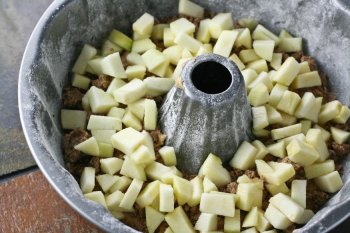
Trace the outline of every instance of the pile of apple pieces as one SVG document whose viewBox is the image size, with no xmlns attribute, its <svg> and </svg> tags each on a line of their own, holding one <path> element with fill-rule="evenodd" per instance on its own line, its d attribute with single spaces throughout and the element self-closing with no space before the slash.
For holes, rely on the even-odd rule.
<svg viewBox="0 0 350 233">
<path fill-rule="evenodd" d="M 298 63 L 292 56 L 282 63 L 282 53 L 275 53 L 276 49 L 281 52 L 299 52 L 302 47 L 302 39 L 293 37 L 285 29 L 277 36 L 253 20 L 243 19 L 238 22 L 243 28 L 233 29 L 232 14 L 222 12 L 211 19 L 201 19 L 197 33 L 195 25 L 183 17 L 168 24 L 154 24 L 154 17 L 146 13 L 133 24 L 133 39 L 114 29 L 100 51 L 89 45 L 85 45 L 73 68 L 72 86 L 87 90 L 82 102 L 85 111 L 65 109 L 61 112 L 62 125 L 64 129 L 85 128 L 91 132 L 91 137 L 74 148 L 92 156 L 101 157 L 100 164 L 103 174 L 95 176 L 95 168 L 86 167 L 81 176 L 80 185 L 85 197 L 103 205 L 117 218 L 123 219 L 123 212 L 133 212 L 135 203 L 141 208 L 145 208 L 148 232 L 154 232 L 164 219 L 169 226 L 165 232 L 211 232 L 217 230 L 218 216 L 224 216 L 224 232 L 240 232 L 242 227 L 247 229 L 241 232 L 276 232 L 270 228 L 285 230 L 293 223 L 304 224 L 315 214 L 306 208 L 306 194 L 307 180 L 293 180 L 290 190 L 286 184 L 296 174 L 293 166 L 287 163 L 265 162 L 264 157 L 268 154 L 281 158 L 287 157 L 292 161 L 303 166 L 307 179 L 313 179 L 320 189 L 330 193 L 338 191 L 343 183 L 333 161 L 328 159 L 329 154 L 325 142 L 330 139 L 340 144 L 347 141 L 350 133 L 333 127 L 330 133 L 319 126 L 328 122 L 345 123 L 350 115 L 349 109 L 336 100 L 322 105 L 322 97 L 316 97 L 309 91 L 301 97 L 290 89 L 321 86 L 321 80 L 317 71 L 311 71 L 308 62 Z M 246 85 L 249 102 L 252 106 L 254 134 L 258 137 L 271 136 L 275 143 L 265 146 L 261 141 L 243 142 L 229 164 L 234 168 L 244 170 L 256 168 L 261 179 L 252 179 L 244 175 L 238 178 L 237 194 L 219 192 L 218 188 L 232 182 L 229 174 L 218 157 L 210 153 L 202 166 L 198 175 L 190 181 L 182 178 L 182 174 L 176 167 L 176 157 L 174 148 L 167 146 L 155 151 L 152 139 L 148 131 L 157 129 L 157 107 L 154 99 L 144 98 L 163 95 L 172 87 L 179 76 L 185 62 L 198 55 L 212 52 L 229 58 L 234 61 L 242 72 Z M 199 18 L 203 18 L 203 8 L 187 0 L 180 0 L 179 13 Z M 105 74 L 114 78 L 106 91 L 90 85 L 91 80 L 86 76 L 86 72 L 98 75 Z M 202 213 L 194 227 L 183 209 L 184 204 L 198 206 Z M 273 196 L 266 211 L 261 210 L 264 187 Z M 128 51 L 127 60 L 128 66 L 124 69 L 120 56 L 121 51 Z M 115 148 L 125 154 L 123 159 L 113 157 Z M 161 51 L 156 47 L 155 40 L 163 41 L 165 49 Z M 286 126 L 268 131 L 267 127 L 273 124 Z M 240 210 L 248 212 L 241 225 Z M 244 48 L 237 54 L 231 52 L 232 48 Z M 94 191 L 96 179 L 102 191 Z M 87 110 L 92 112 L 86 127 Z M 155 161 L 157 153 L 164 163 Z M 156 76 L 146 77 L 146 71 Z"/>
</svg>

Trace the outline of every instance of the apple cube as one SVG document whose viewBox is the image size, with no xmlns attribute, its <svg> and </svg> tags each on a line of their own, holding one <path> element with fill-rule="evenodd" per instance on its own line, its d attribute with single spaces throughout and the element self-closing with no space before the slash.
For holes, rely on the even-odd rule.
<svg viewBox="0 0 350 233">
<path fill-rule="evenodd" d="M 81 102 L 82 106 L 82 107 L 85 111 L 89 111 L 91 110 L 88 98 L 88 95 L 89 91 L 87 91 L 83 97 Z"/>
<path fill-rule="evenodd" d="M 286 230 L 292 223 L 282 212 L 273 205 L 271 204 L 269 204 L 266 210 L 264 215 L 265 217 L 271 224 L 274 228 L 282 230 Z"/>
<path fill-rule="evenodd" d="M 213 154 L 209 154 L 208 156 L 202 165 L 199 171 L 199 175 L 207 176 L 216 186 L 220 187 L 229 183 L 230 183 L 231 180 L 229 172 L 222 166 L 222 162 L 221 159 Z"/>
<path fill-rule="evenodd" d="M 154 181 L 150 183 L 141 191 L 141 192 L 136 200 L 136 203 L 142 208 L 149 206 L 153 203 L 156 198 L 158 198 L 159 192 L 160 181 Z"/>
<path fill-rule="evenodd" d="M 126 70 L 127 78 L 130 80 L 135 79 L 133 78 L 143 79 L 146 73 L 146 69 L 145 66 L 139 65 L 134 65 L 132 66 L 128 66 Z"/>
<path fill-rule="evenodd" d="M 322 133 L 320 129 L 309 129 L 306 135 L 306 139 L 305 139 L 307 143 L 314 147 L 314 149 L 318 152 L 319 156 L 319 159 L 316 161 L 322 162 L 326 160 L 329 156 L 329 152 L 326 144 L 324 140 L 323 141 Z"/>
<path fill-rule="evenodd" d="M 193 189 L 191 198 L 187 203 L 190 207 L 196 206 L 200 203 L 200 199 L 202 194 L 204 190 L 203 185 L 203 180 L 201 177 L 197 176 L 191 180 L 190 181 L 192 185 Z"/>
<path fill-rule="evenodd" d="M 255 228 L 259 231 L 257 232 L 264 232 L 268 229 L 271 228 L 271 225 L 267 219 L 265 218 L 264 213 L 262 210 L 258 209 L 258 224 Z"/>
<path fill-rule="evenodd" d="M 296 38 L 281 38 L 279 42 L 278 47 L 279 51 L 290 53 L 293 52 L 298 52 L 302 50 L 302 38 L 298 37 L 294 37 Z"/>
<path fill-rule="evenodd" d="M 325 175 L 320 176 L 314 179 L 314 181 L 319 188 L 324 191 L 330 193 L 334 193 L 341 189 L 341 188 L 343 185 L 343 184 L 342 180 L 338 171 L 334 171 Z"/>
<path fill-rule="evenodd" d="M 120 56 L 119 52 L 118 52 L 111 54 L 103 58 L 101 62 L 100 62 L 102 70 L 102 73 L 105 74 L 109 75 L 113 77 L 123 79 L 127 78 Z"/>
<path fill-rule="evenodd" d="M 252 131 L 254 136 L 259 137 L 268 137 L 270 135 L 270 131 L 266 130 L 267 129 L 255 130 L 253 129 Z"/>
<path fill-rule="evenodd" d="M 103 74 L 102 67 L 101 63 L 103 59 L 103 57 L 95 57 L 95 58 L 89 61 L 87 66 L 86 68 L 86 72 L 94 74 L 99 75 Z M 111 52 L 109 55 L 112 54 Z"/>
<path fill-rule="evenodd" d="M 300 133 L 298 134 L 284 138 L 278 141 L 279 142 L 284 141 L 285 145 L 287 146 L 289 145 L 291 141 L 296 140 L 302 141 L 305 142 L 306 140 L 306 138 L 304 134 L 302 133 Z"/>
<path fill-rule="evenodd" d="M 130 157 L 136 164 L 141 165 L 147 165 L 151 163 L 155 160 L 155 156 L 149 151 L 148 147 L 144 146 L 145 145 L 140 145 L 133 153 L 129 155 Z"/>
<path fill-rule="evenodd" d="M 309 209 L 305 209 L 303 214 L 300 218 L 295 221 L 298 224 L 304 224 L 308 222 L 314 215 L 314 212 L 313 211 Z"/>
<path fill-rule="evenodd" d="M 206 213 L 224 216 L 230 217 L 234 217 L 235 211 L 235 200 L 233 195 L 231 194 L 225 194 L 218 192 L 214 193 L 203 193 L 201 197 L 200 206 L 200 211 L 204 213 Z"/>
<path fill-rule="evenodd" d="M 176 35 L 172 33 L 170 29 L 171 28 L 164 28 L 163 35 L 164 47 L 169 47 L 176 44 L 174 42 L 175 36 Z"/>
<path fill-rule="evenodd" d="M 305 73 L 307 73 L 311 71 L 309 65 L 310 64 L 306 61 L 300 63 L 300 68 L 299 75 Z"/>
<path fill-rule="evenodd" d="M 100 167 L 102 171 L 103 172 L 107 174 L 112 175 L 119 171 L 121 168 L 123 164 L 123 160 L 115 157 L 110 158 L 100 159 Z"/>
<path fill-rule="evenodd" d="M 125 210 L 123 208 L 119 207 L 120 203 L 124 196 L 124 194 L 120 191 L 119 190 L 117 191 L 105 196 L 105 199 L 108 210 L 113 211 L 121 211 Z"/>
<path fill-rule="evenodd" d="M 255 19 L 251 18 L 242 18 L 238 20 L 239 25 L 240 25 L 244 28 L 249 28 L 250 31 L 253 31 L 258 24 L 258 23 Z"/>
<path fill-rule="evenodd" d="M 133 34 L 132 39 L 134 40 L 132 45 L 134 45 L 134 42 L 138 40 L 141 40 L 150 38 L 150 35 L 142 35 L 138 33 L 135 31 L 133 31 Z"/>
<path fill-rule="evenodd" d="M 244 219 L 242 225 L 242 227 L 256 227 L 258 224 L 258 209 L 257 207 L 253 207 L 247 214 Z"/>
<path fill-rule="evenodd" d="M 131 127 L 136 130 L 139 131 L 143 130 L 142 129 L 142 125 L 140 121 L 131 111 L 127 109 L 122 119 L 122 123 L 127 127 Z"/>
<path fill-rule="evenodd" d="M 272 90 L 273 86 L 268 74 L 269 73 L 267 73 L 263 71 L 263 72 L 260 73 L 257 78 L 248 85 L 248 89 L 251 89 L 257 85 L 257 84 L 262 83 L 267 87 L 269 92 Z"/>
<path fill-rule="evenodd" d="M 77 150 L 78 150 L 86 154 L 94 156 L 99 156 L 100 153 L 99 148 L 97 141 L 94 137 L 91 137 L 86 140 L 74 146 L 74 149 Z"/>
<path fill-rule="evenodd" d="M 189 219 L 181 206 L 178 206 L 173 212 L 169 213 L 165 216 L 165 219 L 168 224 L 174 233 L 195 233 L 195 231 L 191 222 Z"/>
<path fill-rule="evenodd" d="M 280 40 L 276 35 L 267 29 L 263 26 L 259 24 L 259 26 L 258 24 L 252 34 L 253 39 L 256 40 L 274 40 L 277 46 Z"/>
<path fill-rule="evenodd" d="M 261 83 L 259 83 L 251 89 L 248 96 L 248 100 L 251 105 L 255 107 L 257 107 L 263 105 L 267 103 L 269 99 L 269 94 L 268 89 L 265 84 Z"/>
<path fill-rule="evenodd" d="M 262 175 L 268 183 L 276 185 L 279 185 L 287 181 L 295 175 L 295 171 L 292 165 L 287 163 L 269 162 L 268 164 L 273 170 L 272 174 L 271 172 L 268 172 L 262 174 Z"/>
<path fill-rule="evenodd" d="M 192 196 L 193 188 L 191 182 L 187 180 L 180 177 L 174 176 L 173 181 L 173 185 L 175 197 L 179 205 L 183 205 L 188 202 L 191 198 Z"/>
<path fill-rule="evenodd" d="M 122 177 L 119 177 L 117 182 L 110 188 L 109 192 L 112 193 L 118 191 L 124 192 L 129 186 L 131 184 L 132 180 L 129 178 L 125 176 L 120 176 Z"/>
<path fill-rule="evenodd" d="M 283 29 L 280 31 L 279 38 L 292 38 L 293 37 L 287 30 Z"/>
<path fill-rule="evenodd" d="M 274 81 L 283 85 L 288 86 L 291 84 L 296 77 L 299 72 L 300 68 L 300 64 L 292 57 L 288 57 L 277 71 L 273 78 Z"/>
<path fill-rule="evenodd" d="M 340 110 L 339 114 L 331 121 L 333 121 L 337 123 L 344 124 L 346 123 L 350 116 L 350 109 L 346 106 L 343 105 Z"/>
<path fill-rule="evenodd" d="M 342 106 L 340 102 L 337 100 L 335 100 L 322 105 L 319 115 L 318 120 L 320 124 L 323 124 L 329 121 L 334 119 L 340 112 Z"/>
<path fill-rule="evenodd" d="M 290 221 L 294 222 L 302 216 L 304 212 L 304 208 L 301 206 L 295 201 L 290 197 L 285 194 L 281 193 L 280 193 L 270 198 L 269 202 L 286 216 Z"/>
<path fill-rule="evenodd" d="M 143 183 L 144 182 L 138 179 L 133 179 L 123 198 L 120 203 L 120 207 L 124 208 L 128 210 L 132 208 L 141 190 Z"/>
<path fill-rule="evenodd" d="M 145 172 L 146 172 L 148 178 L 152 180 L 162 180 L 162 176 L 172 171 L 171 168 L 164 165 L 158 162 L 153 162 L 145 168 Z"/>
<path fill-rule="evenodd" d="M 76 74 L 74 74 L 72 80 L 72 86 L 75 87 L 85 90 L 87 90 L 89 88 L 91 80 L 88 78 L 82 75 Z"/>
<path fill-rule="evenodd" d="M 255 147 L 248 142 L 246 141 L 244 141 L 240 146 L 234 155 L 231 161 L 230 160 L 230 165 L 234 168 L 242 170 L 246 170 L 250 168 L 254 167 L 254 163 L 255 157 L 258 151 Z"/>
<path fill-rule="evenodd" d="M 107 114 L 107 116 L 113 117 L 117 118 L 122 119 L 125 113 L 125 109 L 122 108 L 112 107 Z"/>
<path fill-rule="evenodd" d="M 204 8 L 188 0 L 180 0 L 179 3 L 179 11 L 178 9 L 179 14 L 181 14 L 197 18 L 203 18 L 204 14 Z"/>
<path fill-rule="evenodd" d="M 152 49 L 156 49 L 156 45 L 148 38 L 143 39 L 135 40 L 133 43 L 131 51 L 135 53 L 137 53 L 141 54 L 147 51 L 148 50 Z"/>
<path fill-rule="evenodd" d="M 173 87 L 175 83 L 173 79 L 169 78 L 161 78 L 153 77 L 149 77 L 145 79 L 144 82 L 146 85 L 146 95 L 149 96 L 155 97 L 156 96 L 162 95 L 166 93 Z"/>
<path fill-rule="evenodd" d="M 113 117 L 96 115 L 91 115 L 88 122 L 87 129 L 90 130 L 115 130 L 120 131 L 122 128 L 121 120 L 117 118 Z"/>
<path fill-rule="evenodd" d="M 319 163 L 313 164 L 309 166 L 304 167 L 305 175 L 307 179 L 311 179 L 324 175 L 328 174 L 334 171 L 335 169 L 335 165 L 334 160 L 326 160 L 326 161 Z"/>
<path fill-rule="evenodd" d="M 246 88 L 247 88 L 249 84 L 253 82 L 257 77 L 258 75 L 255 70 L 251 69 L 247 68 L 249 69 L 244 69 L 241 73 L 244 79 Z"/>
<path fill-rule="evenodd" d="M 258 206 L 256 207 L 261 207 L 262 203 L 263 195 L 263 190 L 254 183 L 240 183 L 237 188 L 237 193 L 238 197 L 237 206 L 242 210 L 246 211 L 250 211 L 253 207 Z"/>
<path fill-rule="evenodd" d="M 118 177 L 116 176 L 111 175 L 107 174 L 102 174 L 104 175 L 100 175 L 96 176 L 96 179 L 102 189 L 105 193 L 108 192 L 111 187 L 118 181 Z"/>
<path fill-rule="evenodd" d="M 112 157 L 114 152 L 114 150 L 113 146 L 109 143 L 98 142 L 99 152 L 100 152 L 98 156 L 101 157 Z"/>
<path fill-rule="evenodd" d="M 135 151 L 138 146 L 144 143 L 145 138 L 144 135 L 132 128 L 126 128 L 122 130 L 113 135 L 111 140 L 114 147 L 119 150 L 126 154 L 130 154 L 134 151 Z"/>
<path fill-rule="evenodd" d="M 181 32 L 177 34 L 174 40 L 175 43 L 179 45 L 193 53 L 197 53 L 199 49 L 202 45 L 201 42 L 195 39 L 187 34 L 183 32 Z"/>
<path fill-rule="evenodd" d="M 285 141 L 281 141 L 276 143 L 268 145 L 267 147 L 268 153 L 276 157 L 283 158 L 286 156 L 286 146 Z"/>
<path fill-rule="evenodd" d="M 155 156 L 154 147 L 153 140 L 150 134 L 146 131 L 142 131 L 142 135 L 144 136 L 144 145 L 148 148 L 150 153 L 151 153 L 152 156 Z"/>
<path fill-rule="evenodd" d="M 212 20 L 208 19 L 203 19 L 205 20 L 201 20 L 199 26 L 198 31 L 196 37 L 197 40 L 203 43 L 208 43 L 210 40 L 210 33 L 209 29 L 210 21 Z"/>
<path fill-rule="evenodd" d="M 157 125 L 157 116 L 158 112 L 157 111 L 157 107 L 155 101 L 150 99 L 146 99 L 145 101 L 145 105 L 144 124 L 144 128 L 147 130 L 155 130 Z"/>
<path fill-rule="evenodd" d="M 279 185 L 270 184 L 266 184 L 266 188 L 272 196 L 277 195 L 275 194 L 281 193 L 288 194 L 290 190 L 289 189 L 285 183 L 283 183 Z"/>
<path fill-rule="evenodd" d="M 145 106 L 145 99 L 141 99 L 139 100 L 134 102 L 128 105 L 128 110 L 136 116 L 139 120 L 143 120 L 144 116 Z"/>
<path fill-rule="evenodd" d="M 155 70 L 155 69 L 163 64 L 167 61 L 167 59 L 163 53 L 155 49 L 149 49 L 149 50 L 145 52 L 142 56 L 142 58 L 146 66 L 149 71 Z"/>
<path fill-rule="evenodd" d="M 205 177 L 204 176 L 203 183 L 203 192 L 206 193 L 210 193 L 212 191 L 218 191 L 218 188 L 216 186 L 209 178 Z"/>
<path fill-rule="evenodd" d="M 126 83 L 126 82 L 118 78 L 113 78 L 113 79 L 107 89 L 106 93 L 109 93 L 107 94 L 113 95 L 113 92 L 119 88 L 125 85 Z"/>
<path fill-rule="evenodd" d="M 296 124 L 280 128 L 271 130 L 271 135 L 273 140 L 276 140 L 284 138 L 295 135 L 301 133 L 301 124 L 299 123 L 297 124 Z"/>
<path fill-rule="evenodd" d="M 248 63 L 259 60 L 261 58 L 255 53 L 254 49 L 244 49 L 246 50 L 241 50 L 239 54 L 239 56 L 240 60 L 244 63 Z"/>
<path fill-rule="evenodd" d="M 242 71 L 245 67 L 245 66 L 239 58 L 234 52 L 229 58 L 229 59 L 235 63 L 240 71 Z"/>
<path fill-rule="evenodd" d="M 311 120 L 301 120 L 300 122 L 302 126 L 302 132 L 305 136 L 306 135 L 308 130 L 310 129 L 312 124 Z M 322 136 L 322 133 L 321 134 Z"/>
<path fill-rule="evenodd" d="M 282 62 L 282 53 L 273 53 L 272 56 L 270 63 L 270 65 L 274 70 L 278 70 L 281 66 Z"/>
<path fill-rule="evenodd" d="M 269 124 L 267 112 L 265 106 L 261 106 L 259 107 L 252 107 L 253 123 L 253 129 L 255 130 L 259 130 L 264 128 L 268 126 Z"/>
<path fill-rule="evenodd" d="M 86 44 L 85 44 L 79 56 L 75 62 L 75 63 L 72 69 L 73 72 L 79 74 L 84 74 L 85 72 L 85 70 L 89 60 L 90 60 L 97 55 L 97 51 L 93 46 Z"/>
<path fill-rule="evenodd" d="M 286 90 L 288 91 L 284 91 L 284 92 L 281 99 L 278 103 L 277 105 L 277 109 L 282 111 L 291 115 L 293 115 L 295 111 L 298 106 L 301 99 L 299 95 L 297 93 L 293 92 Z"/>
<path fill-rule="evenodd" d="M 179 60 L 180 60 L 182 55 L 183 49 L 181 46 L 177 45 L 173 45 L 163 50 L 163 53 L 167 58 L 170 62 L 171 64 L 176 65 L 177 65 Z"/>
<path fill-rule="evenodd" d="M 104 195 L 103 194 L 101 191 L 93 191 L 95 192 L 86 193 L 85 192 L 84 197 L 90 200 L 100 204 L 104 206 L 106 209 L 107 207 Z"/>
<path fill-rule="evenodd" d="M 275 41 L 273 40 L 255 40 L 253 43 L 253 48 L 257 55 L 266 60 L 271 62 L 274 49 L 275 45 Z"/>
<path fill-rule="evenodd" d="M 305 92 L 301 100 L 299 105 L 294 113 L 296 117 L 301 118 L 308 119 L 314 122 L 316 122 L 318 121 L 318 117 L 322 102 L 318 100 L 316 102 L 316 99 L 314 95 L 310 92 Z"/>
<path fill-rule="evenodd" d="M 317 161 L 320 157 L 319 153 L 310 145 L 304 142 L 297 140 L 292 140 L 286 148 L 287 149 L 288 157 L 290 160 L 303 166 L 308 166 Z"/>
<path fill-rule="evenodd" d="M 322 136 L 324 140 L 324 141 L 328 141 L 330 138 L 331 134 L 326 130 L 320 126 L 316 124 L 313 126 L 313 128 L 320 129 L 322 134 Z"/>
<path fill-rule="evenodd" d="M 146 222 L 147 229 L 149 233 L 154 233 L 155 231 L 164 219 L 165 218 L 164 214 L 163 214 L 156 210 L 151 207 L 147 206 L 146 206 L 145 210 Z"/>
<path fill-rule="evenodd" d="M 288 87 L 280 84 L 276 83 L 272 90 L 271 91 L 269 98 L 269 104 L 274 107 L 278 107 L 277 106 L 281 99 L 284 93 L 284 92 L 288 90 Z"/>
<path fill-rule="evenodd" d="M 141 98 L 146 94 L 146 85 L 140 80 L 138 79 L 134 79 L 130 81 L 130 82 L 123 86 L 115 90 L 113 93 L 115 100 L 120 103 L 126 104 L 126 105 L 136 101 Z"/>
<path fill-rule="evenodd" d="M 243 233 L 258 233 L 258 232 L 255 227 L 251 227 L 251 228 L 246 229 L 240 232 Z"/>
<path fill-rule="evenodd" d="M 101 55 L 104 57 L 109 55 L 113 53 L 120 52 L 124 49 L 122 48 L 116 44 L 107 39 L 103 44 L 101 50 Z"/>
<path fill-rule="evenodd" d="M 164 232 L 165 233 L 174 233 L 171 229 L 170 227 L 167 227 Z"/>
<path fill-rule="evenodd" d="M 159 210 L 163 212 L 172 212 L 174 209 L 174 191 L 171 185 L 160 183 L 159 188 Z"/>
<path fill-rule="evenodd" d="M 215 44 L 215 45 L 213 49 L 213 53 L 226 57 L 229 57 L 235 41 L 237 39 L 239 32 L 237 31 L 229 30 L 225 30 L 221 32 L 219 37 Z"/>
<path fill-rule="evenodd" d="M 93 137 L 95 137 L 98 142 L 107 143 L 107 144 L 111 144 L 111 139 L 112 135 L 116 133 L 116 130 L 99 130 L 95 129 L 90 131 Z"/>
<path fill-rule="evenodd" d="M 151 15 L 147 13 L 145 13 L 133 23 L 132 27 L 133 31 L 134 31 L 141 35 L 151 35 L 154 23 L 154 17 Z"/>
<path fill-rule="evenodd" d="M 251 49 L 252 47 L 252 41 L 251 34 L 249 28 L 244 28 L 239 34 L 235 42 L 234 46 L 237 48 L 241 47 L 242 46 L 248 49 Z"/>
<path fill-rule="evenodd" d="M 268 151 L 264 144 L 260 141 L 258 140 L 256 140 L 252 142 L 252 145 L 258 150 L 256 154 L 255 159 L 263 159 L 268 153 Z"/>
<path fill-rule="evenodd" d="M 255 70 L 258 73 L 264 72 L 262 71 L 268 72 L 268 68 L 266 60 L 262 59 L 260 59 L 255 61 L 254 61 L 247 64 L 247 68 L 251 68 Z"/>
<path fill-rule="evenodd" d="M 305 180 L 293 180 L 291 186 L 291 198 L 301 206 L 301 207 L 306 208 L 306 191 L 307 181 Z"/>
<path fill-rule="evenodd" d="M 120 174 L 131 178 L 135 178 L 139 179 L 143 181 L 147 181 L 145 172 L 144 167 L 143 165 L 136 164 L 132 159 L 127 156 L 126 156 L 120 171 Z"/>
<path fill-rule="evenodd" d="M 61 124 L 63 129 L 73 129 L 78 128 L 85 129 L 86 125 L 86 121 L 87 113 L 84 111 L 76 110 L 62 109 L 61 112 Z"/>
<path fill-rule="evenodd" d="M 255 164 L 259 175 L 262 176 L 266 173 L 271 173 L 275 171 L 269 166 L 271 165 L 269 165 L 263 160 L 257 159 L 256 161 L 255 159 Z"/>
<path fill-rule="evenodd" d="M 331 127 L 331 134 L 334 141 L 339 144 L 345 143 L 349 138 L 350 137 L 350 133 L 346 131 L 333 127 Z"/>
<path fill-rule="evenodd" d="M 320 77 L 318 71 L 313 71 L 301 74 L 300 74 L 295 78 L 292 84 L 292 87 L 296 89 L 301 88 L 313 87 L 322 85 L 322 82 Z"/>
<path fill-rule="evenodd" d="M 267 112 L 268 120 L 269 124 L 276 124 L 281 123 L 283 119 L 281 113 L 278 112 L 275 108 L 268 104 L 266 104 L 265 107 Z"/>
<path fill-rule="evenodd" d="M 129 65 L 139 65 L 146 66 L 145 62 L 143 60 L 142 56 L 139 54 L 134 52 L 130 52 L 130 54 L 129 52 L 126 58 Z"/>
<path fill-rule="evenodd" d="M 80 187 L 83 193 L 88 193 L 92 192 L 95 186 L 95 168 L 91 167 L 84 167 L 83 171 L 80 178 Z"/>
<path fill-rule="evenodd" d="M 217 215 L 208 213 L 201 213 L 196 223 L 194 228 L 199 231 L 201 232 L 205 232 L 214 231 L 217 229 L 218 219 Z"/>
<path fill-rule="evenodd" d="M 127 36 L 123 33 L 117 30 L 113 29 L 110 34 L 108 38 L 110 41 L 116 44 L 122 48 L 128 51 L 130 51 L 133 43 L 132 39 Z"/>
<path fill-rule="evenodd" d="M 241 229 L 240 225 L 240 211 L 241 210 L 237 209 L 235 211 L 234 217 L 225 217 L 224 220 L 224 232 L 231 233 L 239 233 Z"/>
<path fill-rule="evenodd" d="M 212 38 L 217 39 L 218 39 L 222 31 L 227 30 L 231 30 L 233 27 L 232 13 L 220 13 L 218 14 L 212 18 L 209 24 L 209 30 Z"/>
<path fill-rule="evenodd" d="M 111 95 L 96 87 L 93 86 L 89 89 L 88 94 L 88 98 L 89 104 L 93 113 L 106 113 L 108 112 L 110 108 L 117 106 L 118 104 L 113 98 Z"/>
<path fill-rule="evenodd" d="M 182 32 L 183 32 L 190 35 L 194 33 L 195 31 L 195 25 L 191 22 L 185 18 L 180 18 L 170 23 L 170 29 L 173 34 L 176 35 Z"/>
<path fill-rule="evenodd" d="M 161 148 L 160 147 L 159 151 L 158 151 L 163 161 L 166 166 L 175 166 L 176 164 L 176 157 L 174 148 L 169 146 L 165 146 Z"/>
</svg>

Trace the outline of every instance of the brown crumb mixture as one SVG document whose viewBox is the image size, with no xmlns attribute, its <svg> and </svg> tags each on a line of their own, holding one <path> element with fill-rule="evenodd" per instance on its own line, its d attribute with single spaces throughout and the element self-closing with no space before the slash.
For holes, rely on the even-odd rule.
<svg viewBox="0 0 350 233">
<path fill-rule="evenodd" d="M 134 209 L 136 210 L 133 212 L 124 212 L 124 217 L 121 221 L 125 223 L 126 225 L 130 226 L 136 230 L 143 232 L 147 232 L 147 228 L 145 218 L 145 209 L 143 208 L 141 208 L 137 205 L 135 205 Z"/>
<path fill-rule="evenodd" d="M 192 224 L 195 225 L 200 215 L 199 205 L 198 207 L 198 205 L 193 207 L 190 207 L 190 206 L 186 204 L 182 206 L 186 214 L 189 218 Z"/>
<path fill-rule="evenodd" d="M 239 177 L 244 174 L 245 171 L 244 170 L 240 170 L 235 168 L 231 168 L 231 170 L 229 171 L 231 178 L 231 180 L 236 181 L 238 178 Z"/>
<path fill-rule="evenodd" d="M 306 179 L 304 170 L 302 166 L 296 163 L 295 163 L 292 161 L 287 157 L 284 158 L 279 160 L 278 162 L 287 163 L 291 164 L 293 167 L 295 171 L 295 174 L 294 179 Z"/>
<path fill-rule="evenodd" d="M 244 174 L 247 175 L 250 179 L 259 178 L 258 172 L 255 170 L 246 170 Z"/>
<path fill-rule="evenodd" d="M 335 142 L 331 142 L 328 144 L 330 144 L 328 148 L 329 148 L 330 155 L 330 159 L 333 159 L 336 163 L 340 162 L 349 154 L 350 150 L 350 145 L 348 144 L 339 144 Z"/>
<path fill-rule="evenodd" d="M 312 180 L 308 180 L 307 186 L 307 190 L 306 195 L 307 193 L 306 208 L 309 209 L 310 209 L 316 213 L 325 203 L 329 200 L 330 196 L 329 194 L 325 192 L 320 190 Z"/>
<path fill-rule="evenodd" d="M 81 108 L 81 104 L 83 96 L 83 94 L 78 88 L 72 87 L 66 87 L 63 92 L 63 104 L 65 108 Z"/>
<path fill-rule="evenodd" d="M 236 194 L 237 190 L 238 184 L 236 181 L 232 181 L 234 182 L 229 183 L 225 188 L 224 192 Z"/>
<path fill-rule="evenodd" d="M 217 227 L 217 231 L 223 231 L 224 229 L 224 217 L 222 216 L 217 216 L 218 218 Z"/>
<path fill-rule="evenodd" d="M 158 233 L 164 233 L 165 231 L 169 226 L 165 221 L 163 221 L 156 230 L 155 232 Z"/>
<path fill-rule="evenodd" d="M 127 55 L 130 54 L 126 51 L 123 51 L 120 55 L 121 61 L 123 65 L 123 66 L 125 69 L 128 65 L 127 59 Z"/>
<path fill-rule="evenodd" d="M 113 78 L 113 77 L 106 75 L 99 75 L 97 79 L 96 80 L 92 80 L 91 84 L 93 85 L 91 86 L 96 86 L 96 87 L 101 89 L 105 91 L 106 91 L 111 82 Z"/>
<path fill-rule="evenodd" d="M 164 144 L 166 139 L 166 135 L 161 132 L 161 131 L 157 129 L 158 130 L 154 130 L 150 132 L 150 134 L 153 140 L 155 149 L 157 152 Z"/>
</svg>

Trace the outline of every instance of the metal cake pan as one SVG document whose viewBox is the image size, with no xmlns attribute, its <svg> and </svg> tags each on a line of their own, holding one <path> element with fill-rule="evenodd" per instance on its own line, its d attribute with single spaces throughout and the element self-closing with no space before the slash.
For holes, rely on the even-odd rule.
<svg viewBox="0 0 350 233">
<path fill-rule="evenodd" d="M 102 0 L 98 1 L 90 0 L 55 0 L 40 19 L 33 32 L 26 48 L 22 62 L 19 78 L 19 107 L 21 121 L 27 142 L 38 165 L 48 180 L 62 198 L 83 216 L 103 230 L 109 232 L 137 232 L 111 216 L 103 207 L 84 199 L 77 183 L 71 175 L 65 170 L 61 145 L 62 132 L 60 128 L 59 115 L 63 87 L 69 83 L 68 73 L 83 44 L 88 43 L 98 46 L 113 27 L 129 33 L 133 21 L 146 11 L 158 18 L 177 15 L 177 7 L 178 1 L 156 0 Z M 350 105 L 350 26 L 350 3 L 346 0 L 282 0 L 278 1 L 258 0 L 241 1 L 237 0 L 194 0 L 211 12 L 232 12 L 235 19 L 242 17 L 253 17 L 272 30 L 277 32 L 285 27 L 292 33 L 305 39 L 305 48 L 308 53 L 316 58 L 322 70 L 328 75 L 331 88 L 343 104 Z M 311 221 L 297 232 L 325 232 L 330 230 L 342 221 L 350 216 L 350 157 L 343 163 L 344 173 L 344 186 L 314 217 Z"/>
</svg>

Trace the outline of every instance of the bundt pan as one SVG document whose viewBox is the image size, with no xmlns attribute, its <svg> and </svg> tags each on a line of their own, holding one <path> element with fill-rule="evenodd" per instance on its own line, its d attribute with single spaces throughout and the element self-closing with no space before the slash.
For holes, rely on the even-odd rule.
<svg viewBox="0 0 350 233">
<path fill-rule="evenodd" d="M 46 11 L 35 28 L 29 41 L 23 58 L 19 80 L 19 105 L 21 121 L 28 144 L 38 165 L 56 191 L 75 209 L 82 215 L 103 230 L 109 232 L 137 232 L 113 217 L 101 206 L 84 199 L 78 184 L 64 167 L 63 154 L 61 146 L 62 133 L 60 125 L 59 116 L 63 87 L 69 84 L 68 73 L 83 44 L 99 45 L 111 29 L 115 28 L 130 33 L 131 23 L 146 11 L 158 18 L 162 18 L 176 15 L 178 1 L 156 0 L 102 0 L 98 1 L 90 0 L 56 0 Z M 242 17 L 251 17 L 256 19 L 273 31 L 279 31 L 285 28 L 294 34 L 304 38 L 307 53 L 316 58 L 322 70 L 328 75 L 332 91 L 336 94 L 339 100 L 346 105 L 350 105 L 350 53 L 350 3 L 346 0 L 297 0 L 293 1 L 287 0 L 274 1 L 262 0 L 193 0 L 210 11 L 215 12 L 232 12 L 235 19 Z M 344 187 L 301 229 L 296 232 L 327 232 L 333 228 L 342 221 L 350 216 L 350 157 L 343 163 L 344 175 Z"/>
</svg>

